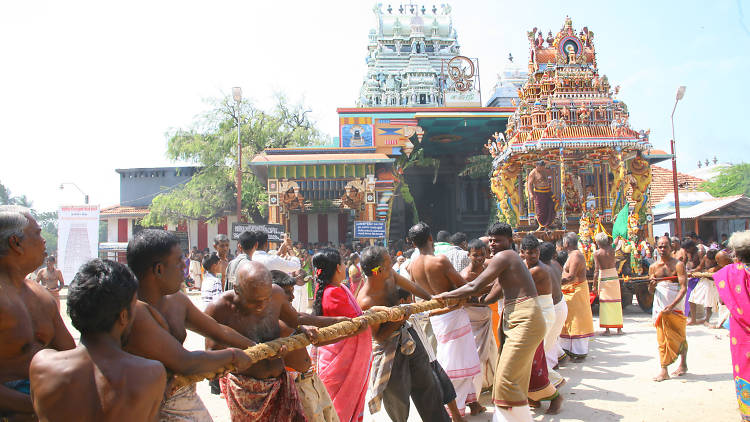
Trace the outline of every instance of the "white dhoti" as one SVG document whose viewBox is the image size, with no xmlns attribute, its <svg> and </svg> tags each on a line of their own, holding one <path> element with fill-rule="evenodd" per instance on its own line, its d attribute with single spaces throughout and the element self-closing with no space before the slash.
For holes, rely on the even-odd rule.
<svg viewBox="0 0 750 422">
<path fill-rule="evenodd" d="M 547 333 L 544 340 L 545 344 L 545 353 L 549 368 L 552 368 L 558 364 L 559 359 L 563 357 L 565 353 L 560 343 L 560 334 L 567 317 L 567 305 L 564 299 L 554 305 L 556 317 L 552 328 Z"/>
<path fill-rule="evenodd" d="M 164 400 L 161 405 L 159 412 L 159 421 L 164 422 L 211 422 L 212 419 L 204 404 L 201 400 L 196 391 L 196 386 L 194 383 L 187 386 L 176 388 L 170 388 L 165 394 Z"/>
<path fill-rule="evenodd" d="M 705 278 L 701 278 L 690 295 L 689 302 L 706 307 L 712 308 L 713 311 L 716 311 L 718 307 L 719 297 L 718 290 L 715 283 L 712 279 Z"/>
<path fill-rule="evenodd" d="M 437 340 L 437 360 L 451 380 L 456 392 L 456 404 L 460 412 L 464 414 L 466 402 L 476 401 L 476 392 L 481 389 L 481 366 L 468 315 L 465 309 L 461 308 L 445 314 L 430 317 L 430 321 Z"/>
<path fill-rule="evenodd" d="M 557 320 L 556 310 L 551 294 L 537 296 L 536 299 L 542 310 L 545 321 L 545 335 L 544 344 L 545 356 L 547 363 L 548 375 L 549 383 L 556 387 L 563 383 L 564 378 L 556 371 L 553 368 L 557 363 L 550 365 L 550 359 L 547 358 L 554 348 L 557 343 L 557 338 L 551 339 L 551 342 L 548 346 L 547 337 L 554 327 Z M 562 326 L 560 323 L 560 330 Z"/>
<path fill-rule="evenodd" d="M 294 284 L 294 299 L 292 305 L 297 312 L 305 313 L 309 313 L 308 290 L 307 284 L 301 286 Z"/>
<path fill-rule="evenodd" d="M 493 414 L 492 422 L 533 422 L 532 415 L 529 405 L 525 405 L 523 406 L 516 406 L 506 409 L 495 406 Z"/>
<path fill-rule="evenodd" d="M 194 281 L 194 287 L 200 289 L 202 282 L 202 278 L 201 263 L 198 261 L 190 260 L 189 270 L 189 274 L 190 278 Z"/>
<path fill-rule="evenodd" d="M 492 328 L 492 310 L 487 306 L 467 306 L 465 309 L 469 317 L 474 338 L 481 367 L 481 375 L 482 383 L 481 388 L 477 393 L 478 397 L 481 393 L 481 389 L 490 388 L 494 385 L 494 375 L 498 357 L 498 349 L 494 338 L 494 334 Z"/>
</svg>

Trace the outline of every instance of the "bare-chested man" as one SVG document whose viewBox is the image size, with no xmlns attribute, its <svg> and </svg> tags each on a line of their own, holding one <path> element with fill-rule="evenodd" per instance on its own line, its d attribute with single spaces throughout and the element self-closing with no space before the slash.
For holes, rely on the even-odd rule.
<svg viewBox="0 0 750 422">
<path fill-rule="evenodd" d="M 657 339 L 661 364 L 661 370 L 659 375 L 653 379 L 658 382 L 669 378 L 668 366 L 675 361 L 679 355 L 682 359 L 678 368 L 672 375 L 681 376 L 687 372 L 686 358 L 688 347 L 686 337 L 686 319 L 683 314 L 687 277 L 684 263 L 672 257 L 671 243 L 667 237 L 661 237 L 657 242 L 657 248 L 659 252 L 659 259 L 649 267 L 649 275 L 651 281 L 649 285 L 649 292 L 654 293 L 652 316 L 657 332 Z"/>
<path fill-rule="evenodd" d="M 594 265 L 594 273 L 593 292 L 599 296 L 599 317 L 600 327 L 606 329 L 602 334 L 606 336 L 610 335 L 610 328 L 616 328 L 618 335 L 622 334 L 623 320 L 620 284 L 618 273 L 616 267 L 615 251 L 611 245 L 610 237 L 605 232 L 600 232 L 595 237 L 597 248 L 593 255 Z"/>
<path fill-rule="evenodd" d="M 55 299 L 59 309 L 60 303 L 59 291 L 65 286 L 62 273 L 56 266 L 56 258 L 53 256 L 47 256 L 47 265 L 37 273 L 37 281 L 46 288 Z"/>
<path fill-rule="evenodd" d="M 507 223 L 495 223 L 488 229 L 489 246 L 494 256 L 489 261 L 486 269 L 473 281 L 455 290 L 440 294 L 435 298 L 463 298 L 480 294 L 489 286 L 495 282 L 492 291 L 481 300 L 488 303 L 502 291 L 504 298 L 504 305 L 501 329 L 501 350 L 496 369 L 495 383 L 493 391 L 493 401 L 495 405 L 495 420 L 532 421 L 527 396 L 534 353 L 544 337 L 545 327 L 544 316 L 536 300 L 537 292 L 531 275 L 523 261 L 511 248 L 513 235 L 512 229 Z"/>
<path fill-rule="evenodd" d="M 547 265 L 547 269 L 550 277 L 552 299 L 555 313 L 554 320 L 551 326 L 547 326 L 544 342 L 545 354 L 547 359 L 549 379 L 558 388 L 564 381 L 561 375 L 556 372 L 560 358 L 566 356 L 560 344 L 559 336 L 567 317 L 567 305 L 561 290 L 562 266 L 554 259 L 556 252 L 555 245 L 549 242 L 545 242 L 540 245 L 539 250 L 539 260 Z"/>
<path fill-rule="evenodd" d="M 74 341 L 64 324 L 57 305 L 46 289 L 36 283 L 26 279 L 26 275 L 38 268 L 44 262 L 46 242 L 41 235 L 41 229 L 27 208 L 15 206 L 0 206 L 0 418 L 11 420 L 35 420 L 34 411 L 29 393 L 29 365 L 34 355 L 42 349 L 69 350 L 75 347 Z"/>
<path fill-rule="evenodd" d="M 471 325 L 468 314 L 463 307 L 459 308 L 443 314 L 430 316 L 430 322 L 437 341 L 437 360 L 451 378 L 457 395 L 456 402 L 460 412 L 464 412 L 466 403 L 476 401 L 477 392 L 481 391 L 482 380 L 480 363 L 475 342 L 470 327 Z M 447 257 L 443 255 L 434 255 L 434 242 L 428 225 L 421 222 L 409 228 L 408 237 L 421 253 L 410 265 L 409 270 L 413 280 L 426 291 L 433 295 L 451 291 L 465 284 L 464 280 L 456 270 Z"/>
<path fill-rule="evenodd" d="M 316 334 L 315 330 L 300 327 L 302 323 L 314 325 L 324 326 L 349 319 L 344 317 L 318 317 L 298 313 L 291 305 L 283 288 L 272 283 L 271 273 L 263 264 L 253 261 L 243 261 L 238 268 L 234 289 L 223 294 L 206 308 L 206 313 L 218 322 L 234 329 L 256 342 L 266 342 L 280 337 L 281 330 L 279 319 L 288 326 L 303 330 L 309 337 L 314 338 Z M 267 420 L 304 421 L 305 417 L 303 408 L 298 396 L 294 381 L 286 370 L 282 357 L 274 357 L 254 364 L 248 368 L 231 372 L 221 379 L 222 388 L 233 420 Z"/>
<path fill-rule="evenodd" d="M 68 309 L 73 325 L 81 334 L 81 344 L 75 349 L 66 351 L 42 350 L 33 358 L 30 368 L 30 383 L 35 412 L 41 421 L 117 422 L 122 421 L 156 421 L 166 385 L 166 371 L 160 362 L 131 355 L 122 350 L 122 344 L 126 343 L 134 320 L 138 283 L 132 272 L 123 265 L 114 261 L 95 259 L 83 265 L 71 283 L 67 300 Z"/>
<path fill-rule="evenodd" d="M 450 419 L 440 399 L 443 395 L 438 379 L 434 376 L 426 350 L 415 330 L 411 327 L 404 325 L 406 319 L 401 321 L 388 322 L 371 326 L 373 337 L 373 351 L 374 357 L 370 379 L 370 394 L 374 397 L 382 397 L 383 404 L 390 419 L 396 422 L 406 422 L 409 416 L 410 396 L 423 420 L 449 421 Z M 406 279 L 393 270 L 391 258 L 386 248 L 374 246 L 362 251 L 360 263 L 367 280 L 359 291 L 357 301 L 363 311 L 380 307 L 398 306 L 399 302 L 398 287 L 424 299 L 430 299 L 431 295 L 419 286 Z M 412 342 L 414 346 L 412 353 L 406 353 L 400 345 Z M 370 404 L 370 409 L 379 407 L 379 403 Z M 388 358 L 392 349 L 393 357 Z"/>
<path fill-rule="evenodd" d="M 495 338 L 492 315 L 493 311 L 488 305 L 479 303 L 467 303 L 465 309 L 469 316 L 481 366 L 482 390 L 491 389 L 494 383 L 495 366 L 498 358 L 498 350 Z M 486 243 L 479 239 L 474 239 L 467 245 L 468 255 L 470 263 L 460 273 L 461 277 L 468 282 L 474 280 L 486 267 L 486 262 L 488 255 L 488 248 Z M 485 410 L 478 402 L 471 402 L 467 404 L 472 410 L 473 415 Z"/>
<path fill-rule="evenodd" d="M 213 247 L 217 253 L 219 260 L 219 269 L 218 274 L 221 274 L 221 279 L 225 290 L 228 279 L 227 274 L 227 268 L 230 262 L 228 258 L 229 251 L 230 247 L 230 242 L 228 236 L 225 234 L 219 234 L 215 236 L 214 241 Z"/>
<path fill-rule="evenodd" d="M 185 294 L 180 291 L 183 280 L 184 262 L 178 238 L 165 230 L 146 229 L 137 234 L 129 243 L 127 250 L 128 265 L 139 280 L 138 295 L 139 300 L 136 304 L 135 319 L 129 340 L 123 349 L 132 354 L 161 362 L 169 372 L 186 375 L 216 372 L 229 367 L 248 368 L 250 359 L 238 348 L 250 347 L 254 343 L 230 327 L 220 324 L 199 310 Z M 195 383 L 177 388 L 169 386 L 160 410 L 160 420 L 177 420 L 210 421 L 211 417 L 196 392 Z M 234 348 L 217 351 L 187 351 L 182 345 L 187 335 L 187 328 L 217 342 Z"/>
<path fill-rule="evenodd" d="M 533 278 L 538 294 L 536 299 L 540 306 L 545 320 L 545 336 L 547 327 L 551 327 L 554 323 L 555 317 L 554 303 L 552 297 L 552 283 L 548 266 L 539 260 L 540 251 L 539 242 L 533 235 L 528 235 L 523 238 L 521 243 L 520 254 Z M 546 414 L 559 414 L 563 399 L 550 379 L 545 354 L 544 343 L 540 342 L 534 355 L 531 378 L 529 386 L 529 403 L 534 407 L 541 407 L 541 401 L 551 401 Z M 558 374 L 556 382 L 562 379 Z"/>
<path fill-rule="evenodd" d="M 702 256 L 695 242 L 692 238 L 686 238 L 681 245 L 680 257 L 677 258 L 685 264 L 685 269 L 686 273 L 692 272 L 699 268 L 702 258 Z M 699 278 L 695 277 L 692 277 L 687 280 L 687 288 L 685 298 L 686 303 L 684 309 L 686 316 L 688 316 L 687 325 L 695 325 L 700 323 L 696 318 L 697 308 L 696 304 L 689 301 L 693 290 L 699 282 Z"/>
<path fill-rule="evenodd" d="M 550 171 L 546 168 L 543 160 L 539 160 L 534 168 L 527 177 L 526 186 L 528 197 L 533 199 L 535 208 L 534 211 L 540 230 L 547 227 L 552 224 L 556 215 L 554 200 L 554 193 L 552 189 L 552 176 Z"/>
<path fill-rule="evenodd" d="M 590 304 L 588 283 L 586 277 L 586 265 L 584 255 L 577 249 L 578 237 L 576 233 L 570 232 L 563 237 L 563 244 L 568 254 L 567 260 L 563 268 L 563 272 L 561 281 L 563 290 L 566 294 L 566 299 L 568 310 L 567 318 L 560 336 L 562 348 L 576 361 L 582 361 L 588 353 L 590 337 L 594 334 L 593 319 Z"/>
</svg>

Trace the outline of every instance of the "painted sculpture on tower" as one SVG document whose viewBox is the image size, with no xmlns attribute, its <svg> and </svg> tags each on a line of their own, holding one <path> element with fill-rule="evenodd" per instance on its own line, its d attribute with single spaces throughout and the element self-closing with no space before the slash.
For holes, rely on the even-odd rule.
<svg viewBox="0 0 750 422">
<path fill-rule="evenodd" d="M 552 172 L 547 168 L 543 159 L 536 162 L 535 167 L 529 174 L 527 178 L 527 191 L 529 198 L 533 199 L 536 220 L 539 226 L 539 230 L 549 227 L 554 221 L 556 214 L 557 204 L 552 186 L 553 180 Z"/>
<path fill-rule="evenodd" d="M 567 213 L 580 213 L 583 205 L 583 199 L 581 183 L 579 177 L 570 173 L 566 173 L 564 180 L 564 188 L 563 188 L 565 199 L 565 208 Z"/>
<path fill-rule="evenodd" d="M 500 210 L 505 218 L 505 221 L 512 225 L 517 226 L 520 206 L 520 195 L 517 187 L 518 179 L 521 169 L 519 165 L 509 164 L 494 171 L 491 180 L 491 188 L 497 199 Z"/>
<path fill-rule="evenodd" d="M 617 214 L 625 203 L 625 178 L 626 176 L 625 163 L 622 159 L 622 154 L 620 153 L 610 155 L 609 162 L 610 169 L 613 176 L 610 186 L 610 206 L 612 215 L 617 215 Z"/>
<path fill-rule="evenodd" d="M 585 211 L 581 216 L 579 222 L 579 228 L 578 235 L 579 239 L 578 248 L 583 254 L 586 263 L 587 269 L 593 269 L 594 262 L 593 259 L 593 255 L 596 250 L 596 246 L 594 240 L 596 224 L 594 215 L 590 211 Z"/>
<path fill-rule="evenodd" d="M 634 159 L 630 161 L 629 165 L 630 175 L 630 183 L 632 191 L 631 198 L 635 205 L 633 213 L 636 217 L 637 221 L 642 222 L 645 217 L 648 199 L 648 189 L 652 179 L 650 167 L 648 161 L 644 159 L 639 150 Z"/>
</svg>

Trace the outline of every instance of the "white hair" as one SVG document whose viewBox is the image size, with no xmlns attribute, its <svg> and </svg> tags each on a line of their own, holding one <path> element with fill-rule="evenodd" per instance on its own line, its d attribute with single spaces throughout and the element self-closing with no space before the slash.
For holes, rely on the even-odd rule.
<svg viewBox="0 0 750 422">
<path fill-rule="evenodd" d="M 594 239 L 598 246 L 599 245 L 609 243 L 609 237 L 606 233 L 602 232 L 600 232 L 595 235 Z"/>
<path fill-rule="evenodd" d="M 578 235 L 573 232 L 569 232 L 564 235 L 563 239 L 563 245 L 566 247 L 577 247 L 578 243 Z"/>
<path fill-rule="evenodd" d="M 729 239 L 728 243 L 728 247 L 734 250 L 735 254 L 740 261 L 744 263 L 750 263 L 750 230 L 744 230 L 746 231 L 737 232 L 733 233 Z"/>
<path fill-rule="evenodd" d="M 2 205 L 0 208 L 0 257 L 6 256 L 10 250 L 9 241 L 12 235 L 23 239 L 23 230 L 29 221 L 26 215 L 30 214 L 29 209 L 21 206 L 13 205 Z"/>
</svg>

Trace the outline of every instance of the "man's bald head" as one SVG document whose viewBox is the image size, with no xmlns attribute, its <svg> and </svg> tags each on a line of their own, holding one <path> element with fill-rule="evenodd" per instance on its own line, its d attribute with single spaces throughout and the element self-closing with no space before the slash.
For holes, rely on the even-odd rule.
<svg viewBox="0 0 750 422">
<path fill-rule="evenodd" d="M 272 284 L 272 277 L 270 271 L 261 263 L 254 261 L 244 261 L 238 266 L 236 284 L 239 284 L 249 288 L 257 286 L 270 285 Z"/>
<path fill-rule="evenodd" d="M 243 307 L 249 312 L 257 314 L 262 314 L 270 300 L 273 289 L 272 278 L 270 271 L 261 263 L 253 261 L 244 261 L 238 268 L 237 276 L 234 289 L 239 299 L 239 305 Z"/>
</svg>

